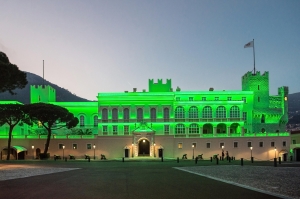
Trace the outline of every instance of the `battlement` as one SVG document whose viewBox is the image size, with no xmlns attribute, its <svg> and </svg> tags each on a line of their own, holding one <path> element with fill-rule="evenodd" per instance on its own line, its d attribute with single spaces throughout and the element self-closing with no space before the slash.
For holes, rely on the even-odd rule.
<svg viewBox="0 0 300 199">
<path fill-rule="evenodd" d="M 270 72 L 266 71 L 262 74 L 261 75 L 260 71 L 258 71 L 254 74 L 250 71 L 247 72 L 247 73 L 243 75 L 242 79 L 245 80 L 243 79 L 247 79 L 255 77 L 257 77 L 255 78 L 260 77 L 269 78 L 269 73 Z"/>
<path fill-rule="evenodd" d="M 286 86 L 281 86 L 283 87 L 279 87 L 278 90 L 278 95 L 287 96 L 289 92 L 289 88 Z"/>
<path fill-rule="evenodd" d="M 171 79 L 166 79 L 166 83 L 163 83 L 163 79 L 158 79 L 156 84 L 153 79 L 149 79 L 149 85 L 148 83 L 149 88 L 149 92 L 170 92 L 172 90 L 172 86 Z"/>
</svg>

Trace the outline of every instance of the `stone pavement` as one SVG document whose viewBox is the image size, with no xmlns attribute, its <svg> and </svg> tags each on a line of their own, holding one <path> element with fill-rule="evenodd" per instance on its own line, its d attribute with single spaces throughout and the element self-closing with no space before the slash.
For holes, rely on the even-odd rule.
<svg viewBox="0 0 300 199">
<path fill-rule="evenodd" d="M 229 163 L 225 162 L 221 162 L 217 165 L 208 161 L 200 161 L 197 165 L 192 161 L 181 161 L 178 164 L 175 160 L 155 161 L 147 161 L 147 159 L 143 159 L 132 161 L 125 160 L 123 163 L 121 159 L 117 161 L 93 161 L 89 162 L 85 161 L 38 161 L 0 161 L 0 173 L 2 177 L 5 172 L 9 171 L 22 178 L 13 179 L 0 181 L 0 198 L 86 198 L 122 198 L 126 199 L 139 198 L 173 198 L 198 198 L 247 199 L 298 198 L 289 196 L 274 196 L 227 183 L 191 173 L 185 172 L 174 168 L 180 168 L 184 169 L 193 168 L 201 172 L 201 168 L 224 168 L 224 165 L 233 171 L 237 171 L 237 166 L 229 166 L 232 165 L 239 165 L 238 161 Z M 270 162 L 258 162 L 253 164 L 262 167 L 268 166 L 268 170 L 273 166 Z M 282 167 L 289 167 L 292 165 L 279 165 L 279 169 Z M 39 175 L 34 175 L 34 170 L 38 171 Z M 295 183 L 299 187 L 299 177 Z M 300 164 L 291 166 L 299 168 Z M 245 166 L 253 166 L 246 162 Z M 28 174 L 32 172 L 32 176 Z M 269 180 L 277 180 L 275 178 Z M 46 171 L 43 175 L 43 170 Z M 279 177 L 284 178 L 284 176 Z"/>
</svg>

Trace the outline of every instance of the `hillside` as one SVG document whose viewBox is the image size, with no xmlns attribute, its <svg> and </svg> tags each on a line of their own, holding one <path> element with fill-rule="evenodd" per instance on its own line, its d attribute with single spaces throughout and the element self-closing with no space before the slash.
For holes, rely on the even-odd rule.
<svg viewBox="0 0 300 199">
<path fill-rule="evenodd" d="M 56 101 L 61 102 L 65 101 L 70 102 L 88 102 L 89 100 L 79 97 L 73 94 L 67 90 L 45 80 L 45 82 L 42 77 L 41 77 L 32 73 L 26 72 L 27 76 L 27 79 L 28 83 L 24 89 L 17 89 L 13 91 L 17 93 L 16 95 L 12 95 L 7 92 L 1 93 L 0 94 L 0 100 L 13 100 L 21 102 L 24 104 L 29 104 L 30 102 L 30 85 L 41 85 L 44 83 L 48 85 L 51 85 L 55 90 L 56 88 Z"/>
</svg>

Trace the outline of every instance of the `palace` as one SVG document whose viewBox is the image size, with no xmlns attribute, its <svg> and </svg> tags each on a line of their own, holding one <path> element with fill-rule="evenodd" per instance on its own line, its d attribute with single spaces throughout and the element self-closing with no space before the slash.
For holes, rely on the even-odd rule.
<svg viewBox="0 0 300 199">
<path fill-rule="evenodd" d="M 120 158 L 136 158 L 140 156 L 174 158 L 181 157 L 185 154 L 190 159 L 202 154 L 203 158 L 207 159 L 217 154 L 221 155 L 223 151 L 236 158 L 267 160 L 279 157 L 286 162 L 290 154 L 290 133 L 285 131 L 288 120 L 288 87 L 279 87 L 277 96 L 269 96 L 269 73 L 247 72 L 242 78 L 242 90 L 227 90 L 215 91 L 212 87 L 206 91 L 183 91 L 178 87 L 173 90 L 171 80 L 167 79 L 165 83 L 160 79 L 156 82 L 150 79 L 148 90 L 137 91 L 135 87 L 132 92 L 127 91 L 115 93 L 98 93 L 97 101 L 91 102 L 56 102 L 56 91 L 48 85 L 31 86 L 31 103 L 43 102 L 58 105 L 66 108 L 76 116 L 80 122 L 74 129 L 61 129 L 53 132 L 48 151 L 52 157 L 56 154 L 66 156 L 71 154 L 79 158 L 83 158 L 85 153 L 98 159 L 102 153 L 109 159 Z M 15 153 L 13 154 L 15 158 L 30 158 L 35 157 L 44 150 L 46 135 L 43 135 L 43 129 L 37 127 L 29 127 L 25 125 L 19 125 L 13 132 L 12 146 L 14 146 Z M 0 131 L 0 147 L 2 147 L 1 158 L 5 157 L 5 146 L 7 146 L 7 126 L 1 126 Z"/>
</svg>

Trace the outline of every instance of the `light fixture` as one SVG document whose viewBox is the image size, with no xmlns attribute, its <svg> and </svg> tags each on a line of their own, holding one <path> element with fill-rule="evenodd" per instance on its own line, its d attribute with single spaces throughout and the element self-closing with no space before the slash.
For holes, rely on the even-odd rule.
<svg viewBox="0 0 300 199">
<path fill-rule="evenodd" d="M 145 142 L 145 140 L 142 141 Z"/>
</svg>

